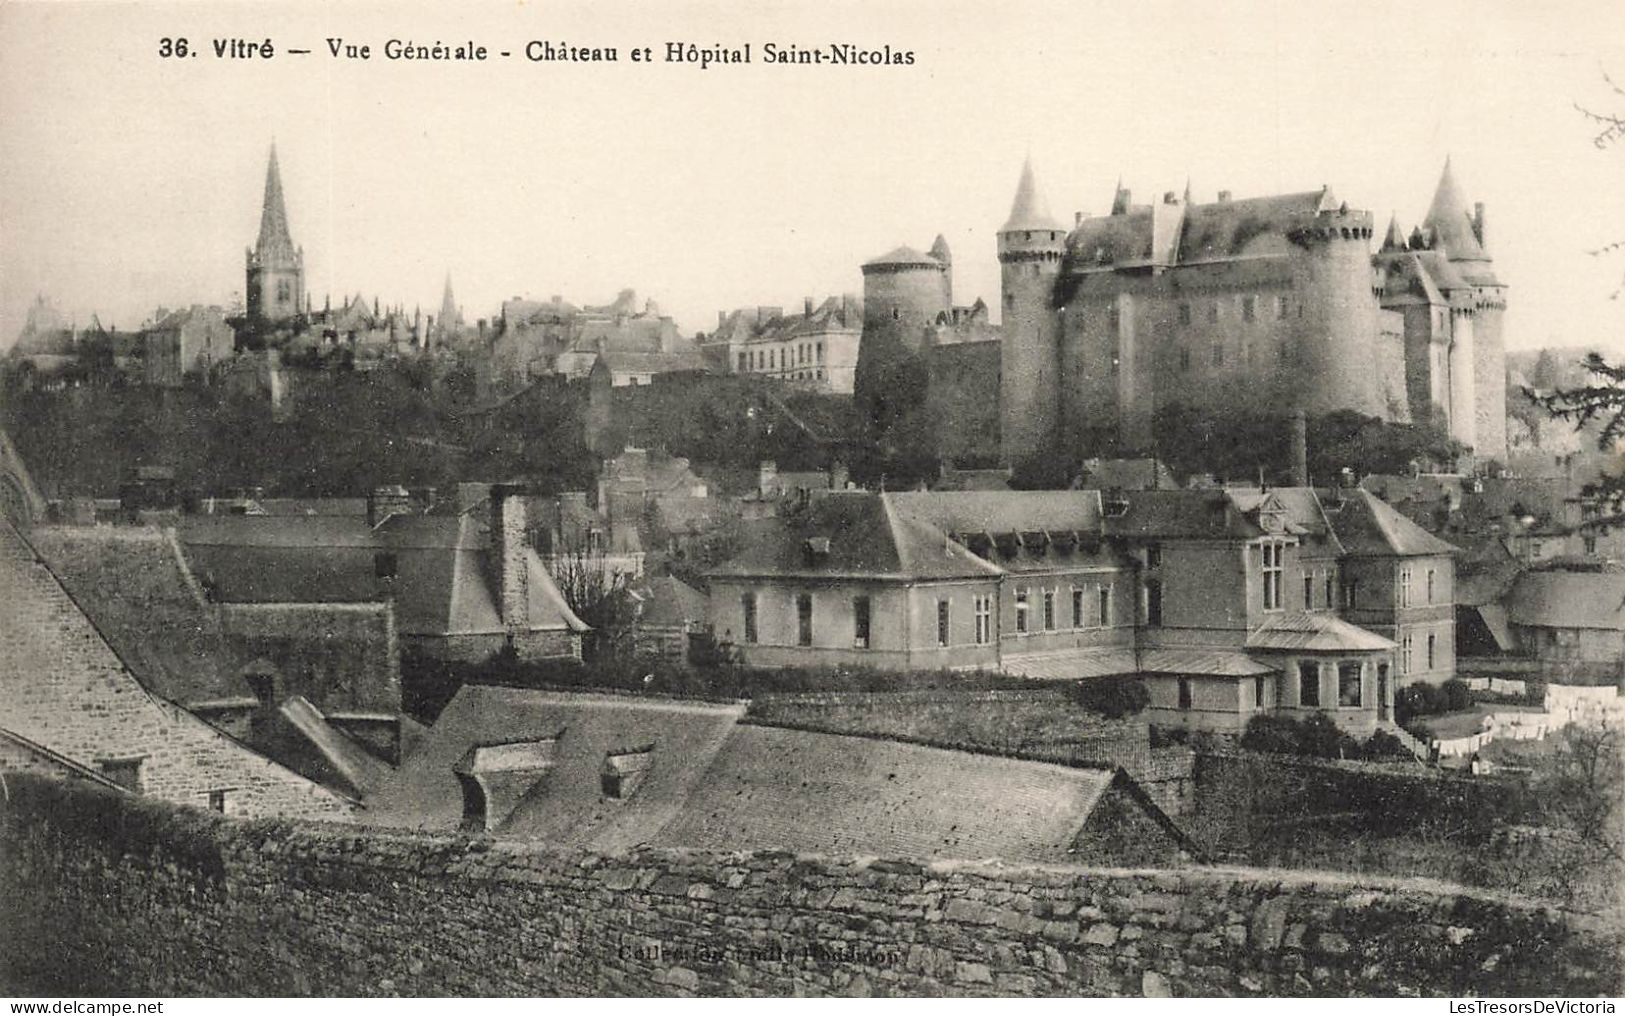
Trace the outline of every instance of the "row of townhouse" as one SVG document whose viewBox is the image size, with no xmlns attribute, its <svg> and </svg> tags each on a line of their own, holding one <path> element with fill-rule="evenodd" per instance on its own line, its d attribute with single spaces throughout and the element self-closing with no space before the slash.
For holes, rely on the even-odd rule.
<svg viewBox="0 0 1625 1016">
<path fill-rule="evenodd" d="M 1057 681 L 1139 674 L 1151 692 L 1151 720 L 1162 725 L 1235 733 L 1256 713 L 1327 714 L 1352 733 L 1366 734 L 1391 721 L 1395 688 L 1411 681 L 1441 682 L 1454 675 L 1453 608 L 1454 547 L 1428 534 L 1366 491 L 1284 488 L 1125 492 L 836 492 L 784 517 L 762 521 L 741 554 L 711 573 L 710 624 L 751 666 L 858 665 L 897 669 L 980 668 Z"/>
</svg>

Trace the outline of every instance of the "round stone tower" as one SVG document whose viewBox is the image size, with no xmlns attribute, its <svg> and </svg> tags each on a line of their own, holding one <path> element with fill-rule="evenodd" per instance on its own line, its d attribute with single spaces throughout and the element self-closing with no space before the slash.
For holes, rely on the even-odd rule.
<svg viewBox="0 0 1625 1016">
<path fill-rule="evenodd" d="M 950 310 L 948 295 L 950 265 L 932 256 L 904 246 L 865 263 L 862 267 L 864 282 L 864 343 L 873 335 L 877 340 L 884 338 L 911 352 L 917 351 L 925 344 L 934 327 Z"/>
<path fill-rule="evenodd" d="M 1065 246 L 1066 231 L 1050 214 L 1036 187 L 1030 158 L 1024 165 L 1009 218 L 997 235 L 998 258 L 1001 264 L 1002 322 L 1000 399 L 1001 457 L 1008 467 L 1050 451 L 1057 427 L 1060 370 L 1055 292 Z"/>
<path fill-rule="evenodd" d="M 1382 386 L 1382 372 L 1378 369 L 1379 305 L 1372 262 L 1373 217 L 1369 211 L 1353 210 L 1336 202 L 1328 189 L 1323 191 L 1318 209 L 1290 228 L 1289 239 L 1309 255 L 1297 260 L 1295 284 L 1304 316 L 1295 323 L 1283 369 L 1279 372 L 1276 399 L 1285 401 L 1283 408 L 1301 409 L 1314 416 L 1338 409 L 1349 409 L 1395 422 L 1409 422 L 1409 408 L 1401 398 L 1398 405 L 1389 405 Z"/>
<path fill-rule="evenodd" d="M 1481 202 L 1469 212 L 1448 158 L 1423 227 L 1431 248 L 1441 252 L 1466 284 L 1470 306 L 1465 309 L 1472 341 L 1450 357 L 1454 391 L 1461 393 L 1460 410 L 1452 406 L 1452 414 L 1471 415 L 1471 426 L 1458 426 L 1453 418 L 1452 430 L 1459 436 L 1467 433 L 1477 459 L 1504 459 L 1506 455 L 1506 403 L 1505 348 L 1502 326 L 1507 290 L 1497 277 L 1485 241 L 1485 209 Z M 1470 384 L 1464 375 L 1470 370 Z"/>
</svg>

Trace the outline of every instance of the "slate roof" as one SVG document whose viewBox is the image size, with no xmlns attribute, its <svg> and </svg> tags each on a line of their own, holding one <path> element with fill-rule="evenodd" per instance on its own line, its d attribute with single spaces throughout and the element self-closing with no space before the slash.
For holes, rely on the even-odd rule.
<svg viewBox="0 0 1625 1016">
<path fill-rule="evenodd" d="M 1448 157 L 1431 204 L 1422 226 L 1432 233 L 1435 248 L 1441 250 L 1453 261 L 1486 261 L 1491 260 L 1473 231 L 1467 203 L 1461 193 Z"/>
<path fill-rule="evenodd" d="M 469 685 L 460 689 L 419 745 L 369 802 L 368 820 L 387 825 L 438 830 L 457 829 L 461 819 L 463 797 L 452 767 L 473 745 L 558 736 L 554 766 L 521 800 L 498 832 L 600 851 L 617 851 L 653 841 L 658 830 L 673 818 L 740 716 L 745 707 L 612 696 L 565 694 Z M 652 743 L 650 772 L 631 799 L 608 801 L 601 794 L 600 769 L 608 753 Z"/>
<path fill-rule="evenodd" d="M 682 627 L 692 622 L 703 621 L 707 614 L 707 598 L 704 593 L 671 575 L 650 578 L 641 588 L 633 591 L 638 598 L 639 607 L 637 617 L 639 624 L 646 627 Z"/>
<path fill-rule="evenodd" d="M 1302 611 L 1273 616 L 1257 629 L 1249 633 L 1246 644 L 1249 649 L 1322 652 L 1375 651 L 1391 650 L 1396 646 L 1392 641 L 1328 614 Z"/>
<path fill-rule="evenodd" d="M 869 856 L 1062 861 L 1096 806 L 1121 775 L 1117 770 L 1088 770 L 873 739 L 740 724 L 744 706 L 464 686 L 417 749 L 371 798 L 364 820 L 401 828 L 457 829 L 462 815 L 462 792 L 452 768 L 473 746 L 557 737 L 551 765 L 526 792 L 497 833 L 601 852 L 621 852 L 640 845 L 728 850 L 773 849 Z M 613 801 L 603 795 L 601 773 L 610 754 L 648 746 L 646 776 L 628 798 Z"/>
<path fill-rule="evenodd" d="M 1002 656 L 999 668 L 1004 673 L 1029 678 L 1051 680 L 1074 680 L 1137 673 L 1138 663 L 1133 647 L 1116 647 L 1093 647 L 1022 653 L 1007 653 Z"/>
<path fill-rule="evenodd" d="M 912 266 L 942 268 L 943 264 L 934 258 L 905 245 L 864 262 L 864 267 L 873 266 Z"/>
<path fill-rule="evenodd" d="M 833 735 L 742 724 L 733 730 L 673 822 L 653 840 L 657 845 L 717 850 L 772 849 L 868 856 L 1061 861 L 1114 777 L 1112 770 L 1086 770 L 859 737 Z"/>
<path fill-rule="evenodd" d="M 1083 462 L 1082 485 L 1086 488 L 1104 489 L 1117 488 L 1127 490 L 1177 490 L 1179 485 L 1169 467 L 1157 458 L 1137 458 L 1093 459 Z"/>
<path fill-rule="evenodd" d="M 1346 555 L 1351 557 L 1455 555 L 1459 549 L 1429 533 L 1371 492 L 1360 488 L 1339 490 L 1340 498 L 1325 501 L 1325 514 Z"/>
<path fill-rule="evenodd" d="M 1115 515 L 1110 505 L 1105 506 L 1105 527 L 1108 535 L 1128 538 L 1249 539 L 1262 535 L 1262 531 L 1237 511 L 1229 493 L 1221 488 L 1173 491 L 1129 491 L 1121 493 L 1121 503 L 1128 505 L 1125 511 Z M 1115 496 L 1102 495 L 1105 502 L 1115 500 Z"/>
<path fill-rule="evenodd" d="M 890 493 L 885 496 L 899 517 L 926 524 L 948 533 L 1050 531 L 1101 532 L 1101 502 L 1099 491 L 943 491 Z"/>
<path fill-rule="evenodd" d="M 833 491 L 801 511 L 762 521 L 739 555 L 711 571 L 718 576 L 773 576 L 784 575 L 902 579 L 940 579 L 985 577 L 999 574 L 1000 570 L 949 539 L 940 529 L 903 516 L 892 508 L 891 495 L 864 491 Z M 827 541 L 827 550 L 815 553 L 809 541 Z"/>
<path fill-rule="evenodd" d="M 363 518 L 316 516 L 214 516 L 185 518 L 180 535 L 189 565 L 217 601 L 243 603 L 301 603 L 370 602 L 393 598 L 397 628 L 400 634 L 430 636 L 491 633 L 505 630 L 495 596 L 495 579 L 486 524 L 470 512 L 453 516 L 395 515 L 373 530 Z M 573 614 L 538 556 L 532 550 L 527 557 L 531 629 L 586 631 L 586 626 Z M 394 579 L 378 577 L 376 565 L 379 554 L 394 554 L 396 570 Z"/>
<path fill-rule="evenodd" d="M 1144 650 L 1139 653 L 1138 668 L 1140 672 L 1149 673 L 1236 677 L 1262 676 L 1279 672 L 1279 668 L 1260 661 L 1239 650 L 1218 648 L 1169 648 Z"/>
<path fill-rule="evenodd" d="M 393 770 L 389 765 L 369 753 L 355 741 L 329 724 L 325 716 L 302 696 L 292 696 L 277 707 L 279 729 L 270 744 L 256 745 L 303 775 L 350 797 L 362 799 L 383 783 Z"/>
<path fill-rule="evenodd" d="M 191 587 L 173 545 L 163 532 L 147 528 L 37 527 L 31 530 L 29 540 L 48 568 L 90 618 L 143 686 L 164 698 L 181 703 L 250 695 L 250 690 L 240 677 L 217 616 Z"/>
<path fill-rule="evenodd" d="M 262 218 L 254 255 L 265 264 L 285 264 L 293 260 L 296 254 L 290 235 L 275 145 L 270 150 L 262 208 Z"/>
<path fill-rule="evenodd" d="M 1037 188 L 1030 157 L 1024 163 L 1009 216 L 1000 231 L 1059 231 L 1064 228 L 1051 214 L 1048 206 Z M 937 241 L 945 252 L 947 248 L 945 240 L 939 236 Z"/>
<path fill-rule="evenodd" d="M 1625 632 L 1625 573 L 1612 571 L 1590 572 L 1553 570 L 1525 572 L 1518 577 L 1505 601 L 1509 620 L 1513 625 L 1573 629 L 1596 629 Z"/>
<path fill-rule="evenodd" d="M 1165 247 L 1172 245 L 1174 222 L 1179 221 L 1177 251 L 1171 262 L 1183 266 L 1231 259 L 1256 252 L 1255 240 L 1261 237 L 1273 240 L 1276 251 L 1286 252 L 1286 237 L 1300 226 L 1312 221 L 1320 211 L 1337 208 L 1337 201 L 1326 188 L 1317 191 L 1199 204 L 1136 205 L 1116 214 L 1085 219 L 1072 232 L 1067 241 L 1068 264 L 1076 269 L 1119 268 L 1170 260 L 1165 252 L 1157 258 L 1157 236 L 1162 233 Z"/>
</svg>

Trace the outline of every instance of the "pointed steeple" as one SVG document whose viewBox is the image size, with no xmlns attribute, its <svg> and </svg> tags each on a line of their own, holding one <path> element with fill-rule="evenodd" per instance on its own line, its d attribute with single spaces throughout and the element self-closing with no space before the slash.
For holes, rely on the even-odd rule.
<svg viewBox="0 0 1625 1016">
<path fill-rule="evenodd" d="M 262 215 L 259 234 L 255 249 L 255 255 L 262 264 L 284 264 L 293 262 L 297 255 L 289 230 L 275 144 L 273 141 L 270 152 L 262 208 Z"/>
<path fill-rule="evenodd" d="M 1121 176 L 1120 176 L 1114 189 L 1114 193 L 1110 215 L 1122 215 L 1127 214 L 1131 207 L 1132 195 L 1129 190 L 1124 189 Z"/>
<path fill-rule="evenodd" d="M 1000 232 L 1025 231 L 1059 231 L 1063 228 L 1052 216 L 1037 188 L 1030 156 L 1025 161 L 1010 215 Z"/>
<path fill-rule="evenodd" d="M 1405 243 L 1403 233 L 1397 222 L 1397 215 L 1392 213 L 1381 248 L 1382 252 L 1400 251 L 1405 249 Z"/>
<path fill-rule="evenodd" d="M 452 334 L 460 323 L 460 315 L 455 301 L 452 286 L 451 277 L 448 271 L 446 277 L 441 308 L 437 320 L 439 333 L 444 336 Z"/>
<path fill-rule="evenodd" d="M 1491 260 L 1475 234 L 1474 223 L 1452 171 L 1451 161 L 1448 156 L 1432 202 L 1423 225 L 1433 236 L 1433 248 L 1443 251 L 1450 260 L 1486 261 Z"/>
</svg>

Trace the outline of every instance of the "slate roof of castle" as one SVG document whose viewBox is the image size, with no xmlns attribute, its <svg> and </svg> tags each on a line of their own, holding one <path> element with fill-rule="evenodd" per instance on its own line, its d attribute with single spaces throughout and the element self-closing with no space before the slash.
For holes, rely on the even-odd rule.
<svg viewBox="0 0 1625 1016">
<path fill-rule="evenodd" d="M 1432 235 L 1434 248 L 1443 251 L 1451 261 L 1486 261 L 1491 259 L 1477 238 L 1472 226 L 1467 203 L 1461 192 L 1452 168 L 1451 161 L 1447 158 L 1431 204 L 1422 224 Z"/>
<path fill-rule="evenodd" d="M 1048 206 L 1037 187 L 1030 157 L 1024 163 L 1009 216 L 1000 232 L 1023 231 L 1059 231 L 1063 228 L 1050 213 Z"/>
<path fill-rule="evenodd" d="M 865 266 L 891 265 L 942 268 L 943 264 L 934 258 L 908 246 L 904 245 L 864 262 Z"/>
</svg>

